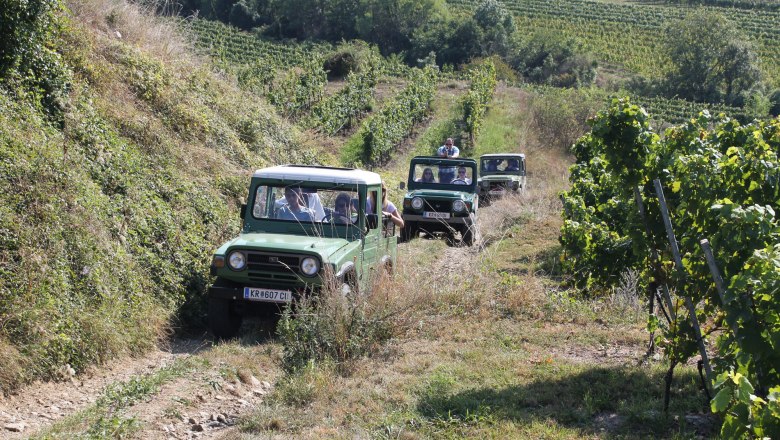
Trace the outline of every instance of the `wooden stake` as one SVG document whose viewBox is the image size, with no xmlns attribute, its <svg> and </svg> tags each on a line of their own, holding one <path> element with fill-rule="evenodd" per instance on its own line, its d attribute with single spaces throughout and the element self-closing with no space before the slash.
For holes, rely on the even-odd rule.
<svg viewBox="0 0 780 440">
<path fill-rule="evenodd" d="M 685 271 L 676 239 L 671 222 L 666 202 L 660 180 L 655 178 L 654 182 L 655 190 L 661 206 L 661 212 L 677 270 L 685 278 Z M 694 330 L 706 374 L 711 385 L 713 379 L 713 375 L 704 343 L 694 304 L 689 296 L 685 296 L 684 300 L 689 313 L 689 319 Z"/>
</svg>

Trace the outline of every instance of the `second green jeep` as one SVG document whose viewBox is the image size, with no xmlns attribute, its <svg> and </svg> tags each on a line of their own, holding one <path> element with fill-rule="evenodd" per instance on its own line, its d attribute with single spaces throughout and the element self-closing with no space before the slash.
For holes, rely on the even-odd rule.
<svg viewBox="0 0 780 440">
<path fill-rule="evenodd" d="M 460 233 L 464 244 L 471 246 L 478 242 L 479 238 L 477 223 L 478 198 L 476 180 L 477 171 L 476 162 L 472 159 L 450 159 L 435 157 L 418 156 L 411 160 L 407 184 L 408 191 L 403 202 L 403 217 L 405 225 L 401 232 L 402 240 L 407 241 L 417 236 L 420 231 L 431 233 L 444 233 L 452 237 L 456 231 Z"/>
<path fill-rule="evenodd" d="M 243 227 L 240 235 L 219 247 L 212 259 L 211 274 L 217 278 L 209 290 L 208 322 L 212 332 L 219 338 L 228 338 L 237 334 L 244 314 L 254 310 L 264 313 L 278 313 L 279 307 L 287 305 L 302 294 L 318 292 L 326 282 L 333 282 L 346 293 L 368 288 L 375 275 L 391 271 L 395 263 L 397 240 L 393 223 L 382 218 L 381 205 L 374 202 L 381 199 L 381 178 L 375 173 L 353 169 L 287 165 L 262 169 L 255 172 L 250 183 L 248 205 L 242 206 Z"/>
</svg>

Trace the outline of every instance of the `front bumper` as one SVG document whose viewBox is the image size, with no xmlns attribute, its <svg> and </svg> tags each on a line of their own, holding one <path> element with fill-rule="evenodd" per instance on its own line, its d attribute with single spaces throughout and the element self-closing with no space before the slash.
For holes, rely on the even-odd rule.
<svg viewBox="0 0 780 440">
<path fill-rule="evenodd" d="M 404 214 L 402 215 L 404 222 L 430 223 L 437 224 L 443 223 L 450 224 L 459 224 L 457 225 L 465 224 L 469 225 L 473 224 L 473 220 L 472 216 L 452 217 L 447 219 L 435 218 L 426 218 L 421 215 L 413 214 Z"/>
<path fill-rule="evenodd" d="M 288 290 L 292 292 L 293 299 L 297 300 L 303 294 L 307 292 L 317 292 L 320 288 L 319 284 L 311 284 L 304 287 L 298 286 L 262 285 L 264 283 L 250 283 L 244 284 L 218 278 L 216 282 L 208 288 L 208 293 L 209 297 L 240 301 L 249 301 L 244 299 L 244 287 L 265 288 L 283 290 Z M 273 304 L 271 301 L 269 304 Z"/>
</svg>

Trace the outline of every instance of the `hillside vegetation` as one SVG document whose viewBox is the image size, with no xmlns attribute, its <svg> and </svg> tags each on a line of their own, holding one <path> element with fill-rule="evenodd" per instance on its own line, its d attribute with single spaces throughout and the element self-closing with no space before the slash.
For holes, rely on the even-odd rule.
<svg viewBox="0 0 780 440">
<path fill-rule="evenodd" d="M 55 23 L 37 35 L 34 43 L 47 47 L 56 68 L 51 71 L 67 79 L 67 88 L 60 95 L 34 85 L 49 81 L 44 70 L 37 79 L 28 77 L 24 66 L 39 61 L 25 58 L 37 54 L 33 47 L 22 48 L 13 60 L 9 56 L 0 89 L 0 213 L 0 362 L 7 366 L 0 375 L 4 393 L 33 378 L 53 378 L 67 363 L 79 373 L 89 365 L 150 349 L 175 326 L 200 319 L 198 306 L 207 282 L 207 266 L 213 246 L 238 230 L 237 202 L 244 192 L 248 171 L 274 162 L 308 162 L 313 156 L 301 146 L 296 130 L 275 116 L 272 109 L 214 73 L 197 59 L 175 30 L 125 2 L 69 1 L 67 10 L 50 1 L 37 18 Z"/>
</svg>

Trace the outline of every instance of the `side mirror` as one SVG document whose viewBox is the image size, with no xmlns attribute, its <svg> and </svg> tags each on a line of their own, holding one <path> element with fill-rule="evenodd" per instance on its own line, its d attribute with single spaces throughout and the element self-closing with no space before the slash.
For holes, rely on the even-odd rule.
<svg viewBox="0 0 780 440">
<path fill-rule="evenodd" d="M 366 217 L 367 225 L 368 229 L 376 229 L 378 225 L 378 215 L 376 214 L 367 214 Z"/>
<path fill-rule="evenodd" d="M 404 190 L 405 188 L 405 182 L 399 182 L 399 189 Z"/>
<path fill-rule="evenodd" d="M 242 203 L 241 205 L 240 212 L 240 217 L 241 219 L 245 219 L 247 204 L 246 203 Z"/>
</svg>

